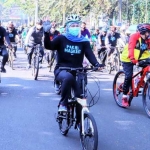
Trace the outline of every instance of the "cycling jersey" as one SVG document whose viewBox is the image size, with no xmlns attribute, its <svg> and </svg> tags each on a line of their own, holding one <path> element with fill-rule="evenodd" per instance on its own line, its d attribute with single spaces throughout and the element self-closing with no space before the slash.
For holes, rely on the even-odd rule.
<svg viewBox="0 0 150 150">
<path fill-rule="evenodd" d="M 108 44 L 112 45 L 110 46 L 116 47 L 117 44 L 117 40 L 120 38 L 120 34 L 116 32 L 112 34 L 110 33 L 109 32 L 107 36 L 108 40 Z"/>
<path fill-rule="evenodd" d="M 89 30 L 85 28 L 84 30 L 81 30 L 81 35 L 83 35 L 85 37 L 89 38 L 90 40 L 91 36 Z"/>
<path fill-rule="evenodd" d="M 149 58 L 150 56 L 150 54 L 148 50 L 148 40 L 146 40 L 142 39 L 139 32 L 136 33 L 131 35 L 129 42 L 130 43 L 126 45 L 121 55 L 121 61 L 124 62 L 131 62 L 130 58 L 131 59 L 140 60 Z"/>
<path fill-rule="evenodd" d="M 11 32 L 7 30 L 7 33 L 9 37 L 10 41 L 11 42 L 15 42 L 15 38 L 17 34 L 18 35 L 17 31 L 15 30 L 17 29 L 13 29 L 13 31 Z"/>
<path fill-rule="evenodd" d="M 43 30 L 43 28 L 42 28 L 39 30 L 36 29 L 36 27 L 31 27 L 26 37 L 25 41 L 25 45 L 33 46 L 38 44 L 42 44 Z"/>
<path fill-rule="evenodd" d="M 0 27 L 0 45 L 4 45 L 4 36 L 5 38 L 5 39 L 8 45 L 10 45 L 10 41 L 8 37 L 8 35 L 5 29 L 6 28 Z"/>
<path fill-rule="evenodd" d="M 101 42 L 101 46 L 105 46 L 105 41 L 106 35 L 101 34 L 100 37 Z"/>
<path fill-rule="evenodd" d="M 67 39 L 65 36 L 61 35 L 58 36 L 52 41 L 49 40 L 49 34 L 45 34 L 44 43 L 46 49 L 55 50 L 57 50 L 57 66 L 55 67 L 74 67 L 74 68 L 78 67 L 82 67 L 83 57 L 84 59 L 84 53 L 85 55 L 93 66 L 98 63 L 91 49 L 90 44 L 88 41 L 82 42 L 73 42 Z"/>
</svg>

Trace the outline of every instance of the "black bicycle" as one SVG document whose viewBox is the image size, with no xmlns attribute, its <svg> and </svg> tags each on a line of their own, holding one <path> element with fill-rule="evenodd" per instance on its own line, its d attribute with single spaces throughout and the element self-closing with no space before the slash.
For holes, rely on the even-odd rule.
<svg viewBox="0 0 150 150">
<path fill-rule="evenodd" d="M 62 67 L 58 68 L 61 70 L 74 71 L 76 72 L 76 79 L 79 86 L 82 90 L 81 98 L 78 98 L 74 97 L 74 92 L 73 88 L 70 92 L 70 97 L 68 101 L 67 112 L 58 112 L 57 119 L 56 119 L 58 123 L 60 131 L 62 135 L 67 135 L 68 132 L 70 128 L 74 125 L 74 128 L 79 130 L 80 135 L 80 139 L 83 150 L 97 150 L 98 146 L 98 135 L 97 126 L 94 118 L 90 112 L 89 109 L 89 107 L 94 106 L 90 102 L 88 106 L 87 101 L 87 76 L 88 70 L 94 70 L 90 68 L 78 68 Z M 80 104 L 82 108 L 81 111 L 81 119 L 80 123 L 77 123 L 76 113 L 75 111 L 77 104 Z"/>
<path fill-rule="evenodd" d="M 40 53 L 40 49 L 43 47 L 39 44 L 33 47 L 33 49 L 34 49 L 32 57 L 32 64 L 31 62 L 32 70 L 32 74 L 34 78 L 34 80 L 37 80 L 38 75 L 39 71 L 39 66 L 41 58 L 42 60 Z"/>
</svg>

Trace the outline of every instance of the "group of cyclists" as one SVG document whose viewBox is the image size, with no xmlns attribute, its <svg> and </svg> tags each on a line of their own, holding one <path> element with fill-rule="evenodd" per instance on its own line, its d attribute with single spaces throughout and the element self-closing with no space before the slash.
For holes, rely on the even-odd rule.
<svg viewBox="0 0 150 150">
<path fill-rule="evenodd" d="M 67 17 L 65 26 L 65 30 L 63 34 L 56 30 L 56 25 L 49 22 L 44 22 L 39 19 L 34 26 L 29 29 L 25 28 L 22 32 L 18 33 L 15 28 L 13 22 L 9 22 L 7 29 L 0 26 L 0 55 L 3 56 L 1 68 L 1 72 L 6 72 L 5 65 L 8 60 L 8 55 L 7 48 L 12 49 L 11 43 L 16 41 L 20 42 L 20 33 L 24 40 L 24 44 L 27 49 L 27 69 L 31 69 L 31 62 L 33 51 L 34 46 L 38 44 L 42 45 L 41 46 L 40 53 L 41 57 L 40 62 L 41 64 L 45 53 L 45 49 L 46 49 L 47 56 L 48 65 L 51 59 L 49 56 L 49 52 L 52 57 L 56 53 L 57 62 L 54 70 L 54 74 L 56 83 L 56 90 L 59 90 L 61 84 L 61 96 L 58 111 L 67 111 L 67 105 L 70 91 L 73 86 L 75 92 L 75 96 L 81 98 L 81 92 L 75 79 L 75 71 L 60 70 L 59 67 L 70 67 L 74 68 L 83 67 L 83 61 L 85 56 L 91 64 L 99 70 L 103 69 L 105 65 L 106 56 L 101 65 L 94 55 L 91 47 L 90 42 L 92 42 L 92 36 L 89 31 L 86 27 L 86 23 L 81 21 L 81 17 L 75 14 L 72 14 Z M 131 35 L 130 32 L 123 30 L 122 33 L 117 32 L 117 28 L 111 25 L 109 33 L 105 27 L 100 30 L 102 31 L 96 30 L 95 35 L 96 40 L 97 38 L 97 52 L 99 56 L 101 52 L 108 50 L 108 58 L 113 54 L 114 50 L 118 43 L 124 47 L 120 57 L 125 74 L 125 78 L 123 86 L 123 90 L 122 105 L 125 107 L 129 107 L 127 94 L 131 83 L 133 72 L 133 66 L 137 64 L 141 60 L 146 59 L 150 57 L 149 48 L 150 50 L 150 39 L 149 41 L 150 33 L 150 24 L 146 23 L 142 23 L 137 26 L 137 32 Z M 81 114 L 80 105 L 77 108 L 77 113 Z M 14 56 L 16 57 L 17 46 L 14 52 Z"/>
</svg>

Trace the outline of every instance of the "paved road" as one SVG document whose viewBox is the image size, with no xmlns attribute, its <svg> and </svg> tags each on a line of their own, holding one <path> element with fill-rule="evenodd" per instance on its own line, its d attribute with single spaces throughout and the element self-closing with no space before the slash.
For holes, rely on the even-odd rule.
<svg viewBox="0 0 150 150">
<path fill-rule="evenodd" d="M 62 136 L 59 131 L 58 126 L 55 120 L 55 114 L 57 110 L 57 105 L 59 100 L 59 96 L 55 95 L 53 85 L 53 74 L 48 72 L 48 68 L 46 68 L 46 63 L 40 71 L 40 76 L 38 81 L 34 81 L 31 74 L 31 70 L 26 70 L 26 56 L 21 50 L 17 52 L 18 56 L 14 66 L 15 70 L 11 70 L 7 65 L 7 73 L 2 75 L 2 82 L 0 85 L 0 149 L 3 150 L 73 150 L 80 150 L 79 133 L 72 128 L 69 132 L 67 137 Z M 99 136 L 99 150 L 148 150 L 150 146 L 150 129 L 149 131 L 150 122 L 143 109 L 141 97 L 134 99 L 132 105 L 129 109 L 123 109 L 118 107 L 115 103 L 112 94 L 112 85 L 113 75 L 109 76 L 104 73 L 94 73 L 94 75 L 100 79 L 101 96 L 99 102 L 90 110 L 94 116 L 97 123 Z M 96 91 L 97 87 L 95 82 L 91 78 L 89 81 L 89 87 L 93 95 Z"/>
</svg>

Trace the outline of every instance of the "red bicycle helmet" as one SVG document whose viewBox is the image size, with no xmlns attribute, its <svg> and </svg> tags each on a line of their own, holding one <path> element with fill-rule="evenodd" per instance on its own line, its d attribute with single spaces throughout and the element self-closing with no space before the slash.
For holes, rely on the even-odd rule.
<svg viewBox="0 0 150 150">
<path fill-rule="evenodd" d="M 142 24 L 139 24 L 137 27 L 137 28 L 140 33 L 141 34 L 145 34 L 146 32 L 150 32 L 150 24 L 146 23 Z"/>
</svg>

